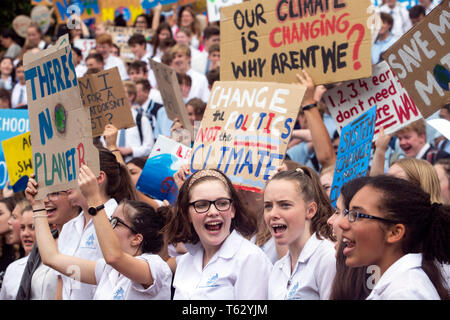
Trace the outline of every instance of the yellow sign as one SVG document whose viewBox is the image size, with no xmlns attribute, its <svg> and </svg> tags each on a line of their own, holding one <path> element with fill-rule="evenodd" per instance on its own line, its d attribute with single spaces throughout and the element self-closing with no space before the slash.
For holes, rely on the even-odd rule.
<svg viewBox="0 0 450 320">
<path fill-rule="evenodd" d="M 25 176 L 29 176 L 33 173 L 32 158 L 32 152 L 30 138 L 30 133 L 29 131 L 9 139 L 2 141 L 2 144 L 7 168 L 10 182 L 11 187 L 21 178 Z"/>
</svg>

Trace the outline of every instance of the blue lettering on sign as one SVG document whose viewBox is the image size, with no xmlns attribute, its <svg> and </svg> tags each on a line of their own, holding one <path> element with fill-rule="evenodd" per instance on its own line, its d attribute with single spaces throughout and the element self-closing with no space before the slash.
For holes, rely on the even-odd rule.
<svg viewBox="0 0 450 320">
<path fill-rule="evenodd" d="M 36 87 L 39 82 L 39 88 L 40 98 L 43 98 L 65 90 L 77 85 L 77 80 L 72 55 L 72 51 L 66 47 L 63 50 L 67 51 L 60 56 L 44 62 L 34 67 L 25 70 L 25 77 L 26 81 L 30 81 L 31 85 L 32 101 L 37 100 L 37 93 Z"/>
</svg>

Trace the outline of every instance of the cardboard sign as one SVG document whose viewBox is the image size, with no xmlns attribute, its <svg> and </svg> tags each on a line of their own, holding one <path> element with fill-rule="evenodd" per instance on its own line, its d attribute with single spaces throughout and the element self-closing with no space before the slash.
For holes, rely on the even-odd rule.
<svg viewBox="0 0 450 320">
<path fill-rule="evenodd" d="M 2 141 L 2 145 L 5 157 L 9 178 L 10 184 L 15 192 L 22 191 L 26 189 L 28 178 L 33 172 L 31 143 L 30 136 L 30 131 L 12 138 Z"/>
<path fill-rule="evenodd" d="M 216 81 L 214 86 L 198 132 L 192 152 L 191 167 L 192 172 L 207 168 L 214 168 L 220 170 L 230 178 L 233 183 L 241 189 L 258 192 L 262 191 L 269 176 L 283 161 L 287 147 L 305 90 L 303 86 L 291 84 L 235 81 L 229 82 L 220 82 Z"/>
<path fill-rule="evenodd" d="M 127 27 L 117 27 L 107 26 L 105 28 L 105 32 L 111 35 L 114 43 L 120 48 L 120 57 L 126 62 L 131 62 L 135 60 L 134 54 L 131 52 L 131 48 L 128 44 L 128 40 L 133 34 L 137 33 L 141 33 L 145 36 L 147 41 L 150 41 L 153 35 L 153 29 L 147 29 Z"/>
<path fill-rule="evenodd" d="M 191 148 L 176 142 L 162 135 L 159 135 L 157 140 L 148 159 L 147 160 L 136 185 L 137 190 L 158 200 L 167 200 L 173 205 L 176 200 L 178 192 L 173 176 L 179 169 L 184 164 L 188 163 L 191 152 Z"/>
<path fill-rule="evenodd" d="M 15 17 L 12 23 L 12 25 L 14 30 L 19 36 L 23 38 L 27 38 L 27 30 L 29 25 L 31 24 L 32 20 L 31 18 L 25 15 L 20 15 Z"/>
<path fill-rule="evenodd" d="M 30 130 L 28 115 L 28 111 L 21 109 L 0 109 L 0 141 L 2 141 L 13 137 L 26 132 Z M 8 179 L 8 173 L 4 154 L 3 149 L 0 144 L 0 189 L 4 188 Z"/>
<path fill-rule="evenodd" d="M 144 6 L 143 2 L 148 3 L 151 1 L 149 0 L 129 0 L 125 1 L 121 0 L 103 0 L 101 4 L 101 20 L 104 22 L 109 21 L 113 22 L 115 17 L 122 13 L 124 19 L 127 23 L 128 26 L 132 26 L 137 16 L 146 12 L 143 7 Z M 155 5 L 158 3 L 156 1 Z"/>
<path fill-rule="evenodd" d="M 336 124 L 338 131 L 374 105 L 378 105 L 376 119 L 374 141 L 378 136 L 379 129 L 382 125 L 386 134 L 390 134 L 411 123 L 423 117 L 418 109 L 386 62 L 384 61 L 373 67 L 373 73 L 372 77 L 345 82 L 339 86 L 327 91 L 324 95 L 323 98 Z"/>
<path fill-rule="evenodd" d="M 340 194 L 341 187 L 347 182 L 358 177 L 365 176 L 368 168 L 371 152 L 371 147 L 374 133 L 376 113 L 376 105 L 368 110 L 342 129 L 338 150 L 337 161 L 336 161 L 330 197 L 333 207 L 336 207 L 336 202 Z"/>
<path fill-rule="evenodd" d="M 150 65 L 155 75 L 157 82 L 163 101 L 165 109 L 169 119 L 173 120 L 177 118 L 182 122 L 183 127 L 189 131 L 193 138 L 194 131 L 185 106 L 175 71 L 168 66 L 150 59 L 149 58 Z"/>
<path fill-rule="evenodd" d="M 78 79 L 79 82 L 80 94 L 84 107 L 88 109 L 90 113 L 91 124 L 92 128 L 92 136 L 97 137 L 102 135 L 107 124 L 113 124 L 117 129 L 128 128 L 135 126 L 134 119 L 131 112 L 129 100 L 127 96 L 117 67 L 116 67 L 93 74 L 89 74 Z"/>
<path fill-rule="evenodd" d="M 450 54 L 448 48 L 450 41 L 450 0 L 443 0 L 440 4 L 413 28 L 409 31 L 386 51 L 383 57 L 389 64 L 425 118 L 426 118 L 450 102 L 450 94 L 449 90 L 450 76 Z"/>
<path fill-rule="evenodd" d="M 48 7 L 42 5 L 38 5 L 33 8 L 31 12 L 31 18 L 34 22 L 38 23 L 44 35 L 45 34 L 46 34 L 50 26 L 52 20 L 51 16 L 51 12 Z"/>
<path fill-rule="evenodd" d="M 227 32 L 221 32 L 221 59 L 220 68 L 221 80 L 236 80 L 269 81 L 291 83 L 296 81 L 296 73 L 306 69 L 317 85 L 371 76 L 371 32 L 367 27 L 369 15 L 370 0 L 353 1 L 349 0 L 328 1 L 320 0 L 278 0 L 263 0 L 246 2 L 221 9 L 221 27 Z"/>
<path fill-rule="evenodd" d="M 223 7 L 229 6 L 242 3 L 244 1 L 242 0 L 207 0 L 208 16 L 208 21 L 211 22 L 219 21 L 220 19 L 220 9 Z"/>
<path fill-rule="evenodd" d="M 35 199 L 41 200 L 49 193 L 78 187 L 77 182 L 79 169 L 82 164 L 88 165 L 95 174 L 99 175 L 99 158 L 98 149 L 94 147 L 89 112 L 82 104 L 79 85 L 77 81 L 71 48 L 66 36 L 60 38 L 55 45 L 37 55 L 26 54 L 24 58 L 24 65 L 27 90 L 34 172 L 39 185 L 39 191 Z"/>
<path fill-rule="evenodd" d="M 75 2 L 68 0 L 53 0 L 53 4 L 54 12 L 57 18 L 57 24 L 63 24 L 67 22 L 69 30 L 73 24 L 74 29 L 76 21 L 71 21 L 71 15 L 76 15 L 88 25 L 90 25 L 101 20 L 101 0 L 94 0 L 79 2 Z"/>
</svg>

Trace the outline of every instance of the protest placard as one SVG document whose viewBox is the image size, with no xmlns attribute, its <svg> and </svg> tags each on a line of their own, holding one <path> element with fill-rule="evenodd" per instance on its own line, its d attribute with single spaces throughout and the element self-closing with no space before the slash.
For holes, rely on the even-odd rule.
<svg viewBox="0 0 450 320">
<path fill-rule="evenodd" d="M 53 4 L 53 0 L 31 0 L 31 4 L 34 5 L 41 5 L 52 6 Z"/>
<path fill-rule="evenodd" d="M 162 135 L 159 135 L 157 140 L 148 159 L 147 160 L 136 185 L 137 190 L 158 200 L 168 200 L 172 205 L 175 203 L 178 192 L 173 176 L 180 168 L 183 164 L 187 164 L 190 158 L 191 148 L 168 138 Z"/>
<path fill-rule="evenodd" d="M 305 86 L 291 84 L 235 81 L 221 82 L 216 81 L 214 85 L 193 148 L 191 162 L 191 172 L 202 169 L 213 168 L 223 171 L 238 188 L 251 191 L 261 192 L 269 176 L 283 161 L 287 147 L 305 91 Z"/>
<path fill-rule="evenodd" d="M 339 196 L 342 185 L 351 180 L 366 175 L 370 159 L 372 142 L 374 133 L 376 113 L 377 106 L 373 106 L 350 123 L 343 128 L 340 137 L 338 150 L 330 196 L 333 207 L 336 207 L 336 202 Z"/>
<path fill-rule="evenodd" d="M 450 41 L 450 0 L 443 0 L 439 5 L 414 27 L 395 43 L 384 53 L 383 57 L 389 64 L 424 117 L 427 118 L 446 104 L 450 102 L 449 84 L 450 82 L 450 54 L 448 48 Z"/>
<path fill-rule="evenodd" d="M 146 12 L 143 7 L 144 3 L 150 2 L 150 0 L 129 0 L 125 1 L 121 0 L 101 0 L 101 20 L 104 22 L 109 21 L 114 22 L 115 17 L 122 13 L 123 18 L 127 23 L 128 26 L 132 26 L 137 16 Z"/>
<path fill-rule="evenodd" d="M 423 117 L 420 112 L 412 100 L 399 82 L 387 63 L 384 61 L 373 67 L 373 74 L 371 77 L 345 82 L 339 86 L 329 90 L 324 94 L 323 98 L 336 124 L 338 131 L 355 119 L 371 107 L 377 105 L 377 112 L 375 128 L 374 141 L 378 136 L 379 128 L 383 126 L 385 134 L 390 134 L 411 123 Z"/>
<path fill-rule="evenodd" d="M 185 106 L 177 78 L 175 70 L 168 66 L 150 59 L 149 58 L 150 65 L 156 77 L 158 88 L 161 93 L 165 109 L 169 119 L 173 120 L 177 118 L 182 122 L 183 127 L 189 131 L 193 138 L 194 131 Z"/>
<path fill-rule="evenodd" d="M 68 24 L 69 29 L 72 22 L 75 27 L 75 22 L 70 19 L 72 15 L 75 15 L 85 22 L 88 25 L 90 25 L 101 21 L 101 0 L 94 0 L 79 2 L 80 1 L 60 0 L 52 0 L 53 4 L 53 10 L 56 16 L 58 25 L 59 24 L 69 23 Z"/>
<path fill-rule="evenodd" d="M 144 35 L 147 41 L 150 41 L 153 35 L 153 29 L 147 29 L 127 27 L 123 27 L 105 26 L 105 32 L 111 35 L 114 43 L 119 47 L 120 51 L 120 57 L 126 62 L 131 62 L 136 60 L 128 44 L 128 40 L 132 35 L 136 33 L 140 33 Z"/>
<path fill-rule="evenodd" d="M 242 3 L 244 1 L 242 0 L 207 0 L 208 16 L 208 21 L 211 22 L 219 21 L 220 19 L 220 8 L 233 5 Z"/>
<path fill-rule="evenodd" d="M 94 39 L 75 39 L 74 42 L 74 46 L 81 50 L 83 58 L 84 61 L 89 54 L 90 50 L 96 47 L 96 40 Z"/>
<path fill-rule="evenodd" d="M 269 81 L 291 83 L 296 81 L 296 74 L 302 69 L 307 70 L 317 85 L 371 76 L 371 33 L 367 26 L 370 15 L 370 0 L 351 1 L 347 0 L 332 1 L 316 0 L 282 0 L 278 1 L 263 0 L 246 2 L 221 9 L 221 29 L 226 30 L 220 34 L 221 57 L 220 70 L 221 80 L 229 81 L 234 80 Z"/>
<path fill-rule="evenodd" d="M 26 132 L 30 130 L 28 115 L 28 110 L 10 109 L 0 109 L 0 141 L 2 141 L 13 137 Z M 4 188 L 8 179 L 8 173 L 4 155 L 3 149 L 0 144 L 0 189 Z"/>
<path fill-rule="evenodd" d="M 66 38 L 61 37 L 54 46 L 35 55 L 28 53 L 24 56 L 24 64 L 28 103 L 34 171 L 39 185 L 39 191 L 35 199 L 43 199 L 47 193 L 76 188 L 79 169 L 82 164 L 88 165 L 95 174 L 99 175 L 99 156 L 98 151 L 93 144 L 91 124 L 89 110 L 84 108 L 81 100 L 79 85 L 76 76 L 71 47 Z"/>
<path fill-rule="evenodd" d="M 131 107 L 127 96 L 117 67 L 109 69 L 98 73 L 86 75 L 78 79 L 81 99 L 85 108 L 89 109 L 92 129 L 92 136 L 97 137 L 102 135 L 107 124 L 112 124 L 118 129 L 134 127 L 135 123 L 131 111 Z"/>
<path fill-rule="evenodd" d="M 26 190 L 26 185 L 28 181 L 28 177 L 33 173 L 32 158 L 32 153 L 30 135 L 30 131 L 2 141 L 2 145 L 4 153 L 10 184 L 15 192 Z"/>
</svg>

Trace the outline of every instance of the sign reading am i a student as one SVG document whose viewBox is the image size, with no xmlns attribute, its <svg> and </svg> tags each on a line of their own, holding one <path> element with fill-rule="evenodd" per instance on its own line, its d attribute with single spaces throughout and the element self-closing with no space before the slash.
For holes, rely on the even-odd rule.
<svg viewBox="0 0 450 320">
<path fill-rule="evenodd" d="M 229 177 L 233 184 L 242 189 L 257 192 L 261 192 L 270 176 L 283 161 L 287 147 L 305 91 L 305 87 L 301 85 L 261 82 L 228 81 L 230 82 L 215 82 L 191 153 L 191 172 L 207 168 L 212 168 L 220 170 Z"/>
<path fill-rule="evenodd" d="M 102 135 L 107 124 L 112 124 L 118 129 L 134 127 L 135 123 L 131 111 L 131 107 L 127 96 L 117 67 L 109 69 L 98 73 L 86 75 L 78 79 L 81 99 L 85 107 L 89 110 L 90 114 L 93 137 L 97 137 Z"/>
<path fill-rule="evenodd" d="M 425 118 L 426 118 L 450 102 L 450 94 L 449 90 L 450 76 L 450 53 L 448 48 L 450 41 L 450 0 L 443 0 L 439 5 L 413 28 L 409 31 L 386 51 L 383 57 L 389 64 Z"/>
<path fill-rule="evenodd" d="M 317 85 L 366 77 L 371 76 L 371 32 L 368 28 L 370 0 L 264 0 L 260 1 L 251 1 L 221 9 L 221 27 L 227 32 L 221 32 L 221 80 L 236 80 L 269 81 L 291 83 L 296 81 L 296 74 L 302 69 L 306 69 Z"/>
<path fill-rule="evenodd" d="M 34 169 L 39 186 L 39 191 L 36 198 L 43 199 L 47 193 L 76 188 L 79 169 L 82 164 L 88 165 L 95 174 L 99 175 L 99 158 L 98 151 L 92 143 L 92 134 L 89 110 L 84 108 L 80 96 L 79 84 L 76 77 L 71 48 L 66 35 L 60 38 L 54 46 L 35 55 L 26 54 L 24 58 L 24 64 L 28 101 L 28 106 Z"/>
</svg>

